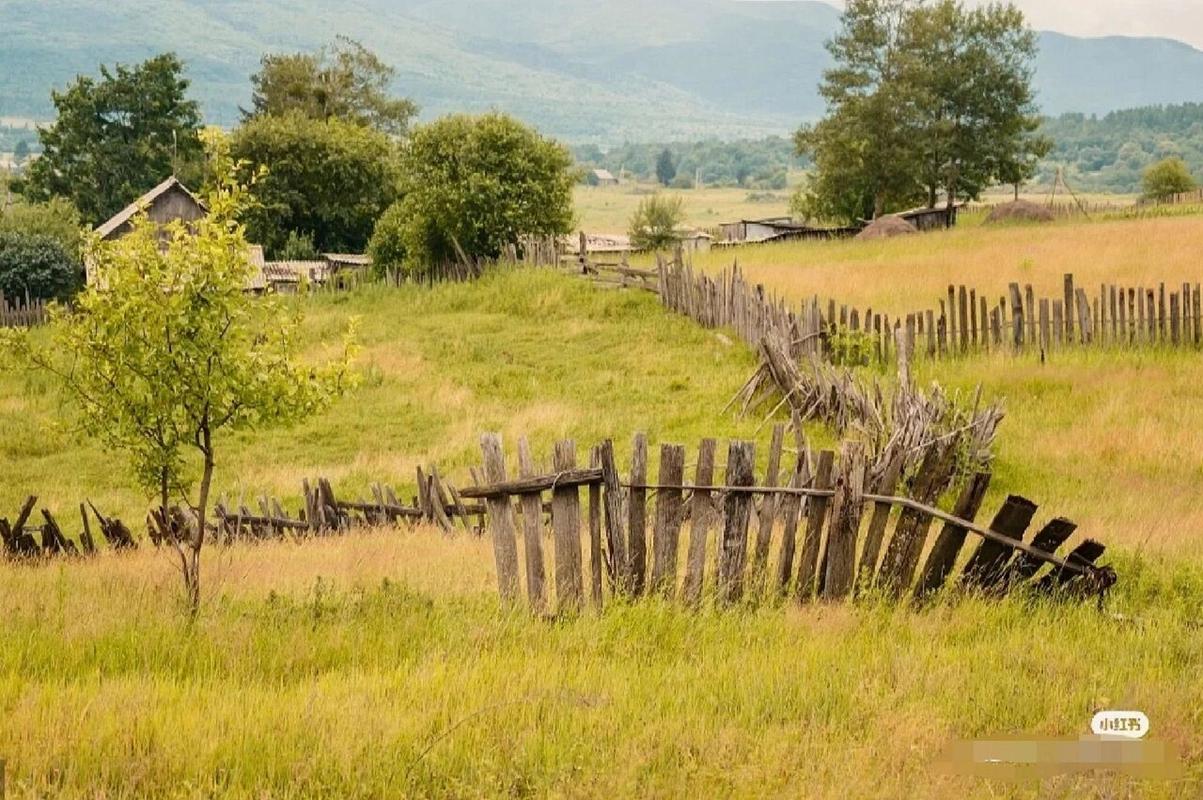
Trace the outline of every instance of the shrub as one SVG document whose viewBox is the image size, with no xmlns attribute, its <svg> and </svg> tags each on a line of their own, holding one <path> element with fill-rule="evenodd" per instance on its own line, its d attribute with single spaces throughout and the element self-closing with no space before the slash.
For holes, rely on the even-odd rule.
<svg viewBox="0 0 1203 800">
<path fill-rule="evenodd" d="M 656 194 L 642 199 L 629 223 L 629 235 L 633 246 L 640 250 L 661 250 L 675 245 L 679 240 L 678 230 L 684 220 L 683 200 L 679 197 Z"/>
<path fill-rule="evenodd" d="M 274 255 L 278 260 L 289 261 L 311 261 L 320 259 L 321 255 L 315 246 L 312 234 L 290 231 L 285 242 Z"/>
<path fill-rule="evenodd" d="M 67 251 L 59 239 L 49 235 L 0 231 L 0 291 L 10 298 L 23 297 L 28 293 L 31 298 L 46 299 L 67 299 L 79 288 L 82 276 L 81 264 L 77 255 Z"/>
<path fill-rule="evenodd" d="M 70 202 L 62 198 L 55 197 L 46 202 L 19 203 L 0 213 L 0 232 L 6 232 L 55 238 L 63 246 L 64 250 L 77 260 L 81 259 L 82 247 L 82 223 L 79 213 Z"/>
<path fill-rule="evenodd" d="M 1181 158 L 1174 157 L 1164 159 L 1148 167 L 1143 174 L 1143 182 L 1144 196 L 1149 199 L 1160 200 L 1167 199 L 1176 194 L 1192 191 L 1196 188 L 1196 183 L 1186 163 Z"/>
</svg>

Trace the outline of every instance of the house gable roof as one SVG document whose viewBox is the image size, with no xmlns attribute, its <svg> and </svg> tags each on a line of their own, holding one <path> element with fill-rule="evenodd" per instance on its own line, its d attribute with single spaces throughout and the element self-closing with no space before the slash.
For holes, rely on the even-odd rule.
<svg viewBox="0 0 1203 800">
<path fill-rule="evenodd" d="M 101 225 L 97 227 L 95 232 L 103 239 L 107 239 L 129 221 L 141 210 L 150 206 L 158 199 L 172 190 L 177 188 L 185 194 L 203 210 L 207 212 L 204 203 L 182 184 L 176 177 L 172 176 L 144 194 L 116 215 Z"/>
</svg>

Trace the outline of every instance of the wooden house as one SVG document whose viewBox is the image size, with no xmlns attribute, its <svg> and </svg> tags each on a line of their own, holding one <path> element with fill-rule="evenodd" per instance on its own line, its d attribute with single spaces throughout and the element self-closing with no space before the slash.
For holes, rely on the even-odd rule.
<svg viewBox="0 0 1203 800">
<path fill-rule="evenodd" d="M 144 194 L 113 217 L 96 228 L 95 232 L 102 241 L 115 241 L 131 232 L 135 216 L 142 210 L 153 223 L 163 226 L 176 221 L 191 223 L 207 216 L 208 210 L 202 201 L 176 178 L 172 176 Z M 247 287 L 249 291 L 263 292 L 267 286 L 263 271 L 265 262 L 263 248 L 258 245 L 249 245 L 248 258 L 254 268 L 254 273 Z M 85 263 L 87 284 L 93 286 L 97 278 L 93 263 Z"/>
</svg>

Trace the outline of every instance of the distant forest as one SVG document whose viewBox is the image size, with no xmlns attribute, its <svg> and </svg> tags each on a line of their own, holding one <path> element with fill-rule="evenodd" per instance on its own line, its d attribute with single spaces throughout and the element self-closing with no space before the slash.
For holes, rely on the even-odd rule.
<svg viewBox="0 0 1203 800">
<path fill-rule="evenodd" d="M 1173 155 L 1183 158 L 1197 178 L 1203 178 L 1203 104 L 1191 103 L 1182 105 L 1158 106 L 1114 112 L 1101 117 L 1069 114 L 1045 121 L 1043 132 L 1056 143 L 1040 176 L 1047 182 L 1055 176 L 1055 166 L 1063 166 L 1074 190 L 1126 193 L 1139 192 L 1143 169 L 1156 161 Z"/>
<path fill-rule="evenodd" d="M 788 172 L 806 167 L 805 162 L 796 156 L 793 141 L 788 138 L 775 136 L 762 139 L 723 142 L 715 140 L 686 143 L 670 143 L 628 144 L 606 151 L 594 145 L 585 145 L 572 148 L 578 164 L 584 168 L 605 168 L 617 176 L 621 174 L 643 180 L 655 180 L 657 159 L 666 148 L 671 153 L 675 175 L 673 186 L 690 189 L 699 178 L 705 186 L 739 186 L 751 189 L 778 190 L 786 188 Z"/>
<path fill-rule="evenodd" d="M 1064 167 L 1071 186 L 1077 191 L 1135 193 L 1141 191 L 1142 170 L 1164 157 L 1181 156 L 1203 183 L 1203 104 L 1193 104 L 1158 106 L 1113 112 L 1104 116 L 1069 114 L 1045 120 L 1042 132 L 1054 140 L 1055 146 L 1039 172 L 1038 183 L 1050 185 L 1058 166 Z M 806 163 L 795 155 L 792 139 L 778 136 L 755 140 L 630 144 L 608 150 L 591 145 L 573 148 L 578 162 L 584 168 L 600 167 L 642 180 L 655 180 L 657 158 L 666 147 L 672 153 L 678 186 L 689 187 L 699 174 L 704 185 L 741 186 L 752 189 L 783 189 L 788 171 L 806 168 Z"/>
</svg>

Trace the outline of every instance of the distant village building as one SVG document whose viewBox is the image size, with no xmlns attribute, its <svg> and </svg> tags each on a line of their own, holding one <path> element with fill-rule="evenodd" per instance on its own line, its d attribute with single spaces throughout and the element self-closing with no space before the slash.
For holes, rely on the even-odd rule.
<svg viewBox="0 0 1203 800">
<path fill-rule="evenodd" d="M 96 228 L 95 232 L 102 241 L 114 241 L 128 234 L 132 229 L 134 217 L 143 210 L 151 221 L 161 226 L 177 221 L 191 223 L 203 218 L 209 213 L 203 202 L 174 176 L 169 178 L 147 192 L 110 219 Z M 263 291 L 267 286 L 264 276 L 264 249 L 258 245 L 249 245 L 248 258 L 255 271 L 247 288 L 251 291 Z M 94 266 L 90 261 L 85 265 L 87 285 L 95 285 L 97 278 Z"/>
<path fill-rule="evenodd" d="M 625 234 L 584 234 L 586 249 L 588 253 L 597 254 L 621 254 L 634 252 L 630 237 Z M 581 235 L 566 236 L 561 240 L 562 252 L 568 255 L 581 255 Z"/>
<path fill-rule="evenodd" d="M 677 232 L 681 243 L 682 249 L 686 252 L 704 252 L 710 250 L 715 238 L 703 230 L 684 229 Z"/>
<path fill-rule="evenodd" d="M 589 184 L 593 186 L 615 186 L 619 184 L 619 179 L 606 169 L 593 169 L 588 173 L 587 178 Z"/>
</svg>

